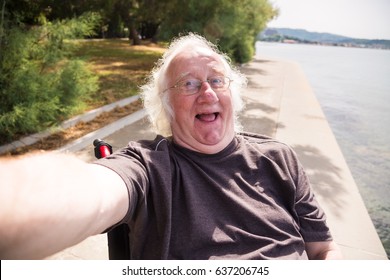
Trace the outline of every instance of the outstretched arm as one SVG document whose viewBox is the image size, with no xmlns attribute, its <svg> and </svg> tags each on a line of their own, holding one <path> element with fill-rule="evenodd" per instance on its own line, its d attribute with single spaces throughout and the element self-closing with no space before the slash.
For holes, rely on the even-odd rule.
<svg viewBox="0 0 390 280">
<path fill-rule="evenodd" d="M 68 247 L 76 244 L 88 237 L 100 233 L 123 218 L 128 210 L 128 195 L 125 184 L 119 175 L 109 169 L 99 165 L 86 163 L 72 156 L 50 153 L 45 153 L 16 159 L 6 159 L 0 161 L 0 172 L 1 176 L 0 191 L 0 259 L 36 259 L 43 258 Z"/>
</svg>

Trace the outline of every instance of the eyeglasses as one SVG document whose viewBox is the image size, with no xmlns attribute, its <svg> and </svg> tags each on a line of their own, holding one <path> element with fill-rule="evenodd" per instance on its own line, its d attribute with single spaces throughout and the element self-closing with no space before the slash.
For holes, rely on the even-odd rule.
<svg viewBox="0 0 390 280">
<path fill-rule="evenodd" d="M 171 89 L 175 89 L 179 90 L 180 93 L 184 95 L 192 95 L 198 93 L 203 83 L 205 82 L 209 83 L 210 87 L 216 92 L 221 92 L 229 88 L 231 80 L 229 78 L 222 76 L 217 76 L 215 77 L 211 77 L 205 81 L 203 81 L 196 79 L 188 79 L 182 80 L 178 82 L 173 86 L 166 89 L 162 92 L 165 92 Z"/>
</svg>

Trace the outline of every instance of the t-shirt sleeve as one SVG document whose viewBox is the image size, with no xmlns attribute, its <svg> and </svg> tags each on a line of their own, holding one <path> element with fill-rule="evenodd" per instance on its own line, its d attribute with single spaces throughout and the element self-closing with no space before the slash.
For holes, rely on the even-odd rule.
<svg viewBox="0 0 390 280">
<path fill-rule="evenodd" d="M 138 203 L 144 198 L 147 191 L 148 181 L 147 170 L 142 156 L 137 150 L 128 146 L 128 147 L 118 151 L 111 155 L 93 162 L 106 167 L 117 173 L 123 180 L 127 188 L 129 199 L 129 204 L 128 211 L 124 218 L 117 224 L 128 223 L 133 216 Z"/>
<path fill-rule="evenodd" d="M 316 198 L 307 175 L 293 151 L 293 156 L 295 162 L 296 160 L 296 189 L 295 208 L 298 216 L 301 234 L 306 242 L 327 241 L 332 239 L 330 231 L 326 223 L 326 216 L 323 210 L 319 204 Z"/>
</svg>

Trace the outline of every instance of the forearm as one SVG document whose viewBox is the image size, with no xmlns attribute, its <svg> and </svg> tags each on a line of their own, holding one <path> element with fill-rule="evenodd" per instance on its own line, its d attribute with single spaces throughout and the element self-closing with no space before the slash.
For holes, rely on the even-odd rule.
<svg viewBox="0 0 390 280">
<path fill-rule="evenodd" d="M 309 257 L 309 259 L 320 260 L 339 260 L 343 258 L 342 254 L 337 244 L 333 241 L 326 241 L 322 242 L 310 242 L 306 243 L 306 250 Z"/>
<path fill-rule="evenodd" d="M 102 183 L 103 178 L 97 178 L 90 165 L 72 157 L 55 154 L 47 154 L 38 156 L 28 157 L 18 160 L 10 160 L 0 163 L 0 168 L 2 176 L 2 185 L 0 189 L 0 257 L 13 259 L 22 258 L 42 258 L 67 247 L 76 244 L 91 235 L 99 233 L 123 216 L 124 210 L 117 212 L 113 211 L 114 199 L 107 199 L 107 191 Z"/>
</svg>

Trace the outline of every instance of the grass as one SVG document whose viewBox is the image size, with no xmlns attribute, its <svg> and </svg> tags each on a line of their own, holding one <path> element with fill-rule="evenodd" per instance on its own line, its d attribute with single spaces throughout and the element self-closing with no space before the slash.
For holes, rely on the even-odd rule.
<svg viewBox="0 0 390 280">
<path fill-rule="evenodd" d="M 99 85 L 99 89 L 89 101 L 85 110 L 86 111 L 117 101 L 124 98 L 138 94 L 138 88 L 142 85 L 157 61 L 165 50 L 163 46 L 145 43 L 139 46 L 131 46 L 128 40 L 113 40 L 85 40 L 72 42 L 77 45 L 73 55 L 86 61 L 90 68 L 98 77 Z M 132 113 L 142 107 L 141 102 L 135 102 L 122 108 L 118 108 L 108 113 L 103 114 L 91 122 L 85 123 L 80 123 L 76 126 L 53 134 L 43 139 L 32 145 L 16 149 L 4 155 L 18 155 L 27 153 L 38 150 L 52 150 L 58 148 L 67 143 L 122 117 Z"/>
<path fill-rule="evenodd" d="M 164 48 L 153 44 L 146 44 L 138 46 L 131 46 L 128 40 L 122 40 L 117 39 L 113 40 L 87 40 L 77 41 L 77 51 L 75 51 L 75 55 L 87 61 L 92 71 L 98 74 L 100 90 L 94 95 L 89 103 L 89 109 L 98 107 L 137 94 L 139 86 L 145 83 L 146 78 L 164 51 Z"/>
</svg>

